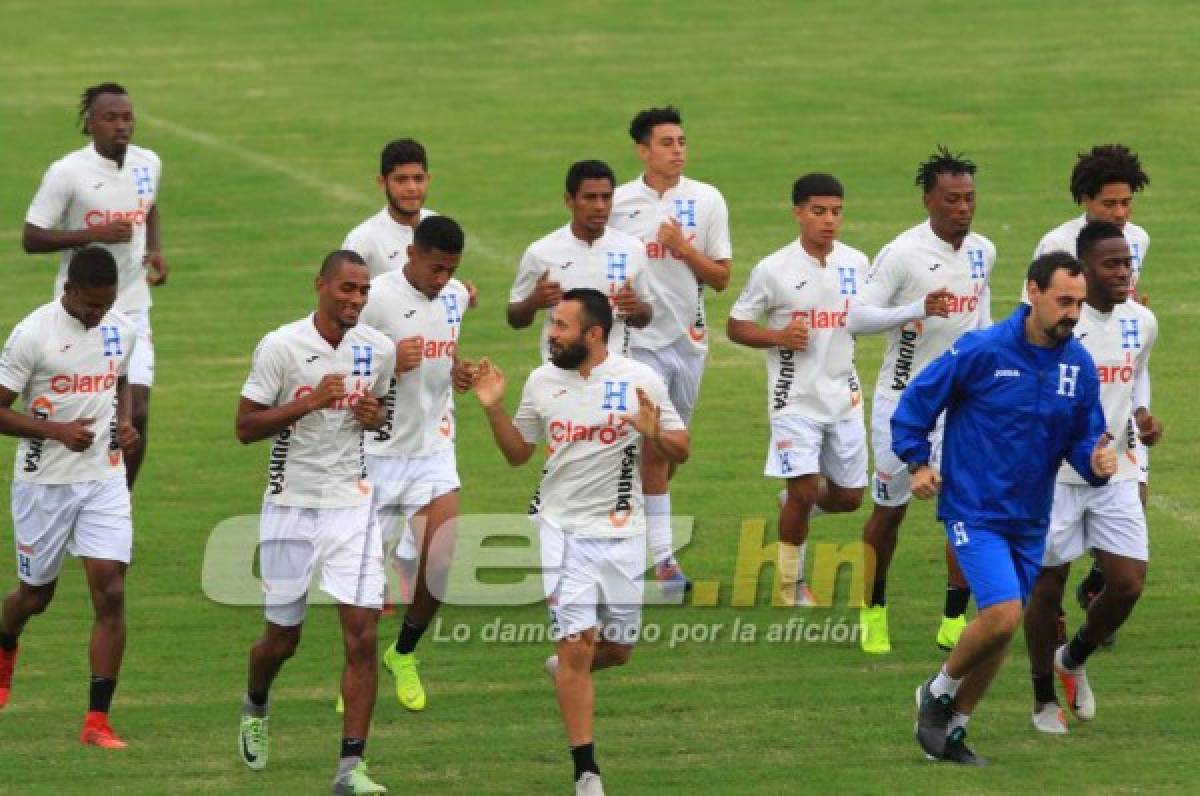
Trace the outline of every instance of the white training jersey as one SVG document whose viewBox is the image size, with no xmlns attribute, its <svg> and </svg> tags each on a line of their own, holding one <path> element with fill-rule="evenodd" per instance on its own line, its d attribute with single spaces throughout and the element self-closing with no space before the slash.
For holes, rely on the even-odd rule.
<svg viewBox="0 0 1200 796">
<path fill-rule="evenodd" d="M 401 269 L 408 261 L 407 248 L 413 242 L 414 228 L 396 221 L 390 216 L 389 209 L 386 205 L 382 210 L 365 220 L 348 233 L 341 248 L 357 252 L 366 261 L 372 278 L 393 270 Z M 418 222 L 436 213 L 423 207 L 419 213 Z"/>
<path fill-rule="evenodd" d="M 785 329 L 795 318 L 803 318 L 809 330 L 809 344 L 803 352 L 773 346 L 765 350 L 768 374 L 768 416 L 800 415 L 817 422 L 832 422 L 862 416 L 862 393 L 854 362 L 854 339 L 845 326 L 850 303 L 866 276 L 869 260 L 862 252 L 836 241 L 824 265 L 806 252 L 798 240 L 762 260 L 751 272 L 749 281 L 732 308 L 729 316 L 735 320 L 757 322 L 765 317 L 768 329 Z"/>
<path fill-rule="evenodd" d="M 638 412 L 637 390 L 640 386 L 660 408 L 662 430 L 683 430 L 685 426 L 670 401 L 665 384 L 649 366 L 612 353 L 584 379 L 579 372 L 544 363 L 531 373 L 525 384 L 513 424 L 528 443 L 546 442 L 547 454 L 541 484 L 529 511 L 560 530 L 582 536 L 616 538 L 636 536 L 645 532 L 644 504 L 640 471 L 642 437 L 624 417 Z"/>
<path fill-rule="evenodd" d="M 14 328 L 0 356 L 0 384 L 20 396 L 25 414 L 44 420 L 64 422 L 93 417 L 94 442 L 87 450 L 75 453 L 56 440 L 20 438 L 16 450 L 14 480 L 50 484 L 61 484 L 101 480 L 123 475 L 126 469 L 116 435 L 118 382 L 125 374 L 136 339 L 136 328 L 126 316 L 111 310 L 96 327 L 89 329 L 67 312 L 58 299 L 35 310 Z"/>
<path fill-rule="evenodd" d="M 1086 214 L 1065 222 L 1044 235 L 1034 251 L 1033 259 L 1052 251 L 1065 251 L 1077 257 L 1077 237 L 1088 221 Z M 1125 239 L 1129 248 L 1132 260 L 1132 285 L 1136 287 L 1150 243 L 1148 234 L 1142 227 L 1127 221 L 1122 230 Z M 1026 281 L 1022 278 L 1022 302 L 1027 303 Z"/>
<path fill-rule="evenodd" d="M 574 235 L 569 224 L 529 245 L 521 260 L 509 297 L 510 303 L 522 301 L 533 292 L 540 277 L 548 271 L 550 280 L 559 283 L 564 292 L 576 288 L 594 288 L 610 296 L 613 301 L 614 317 L 609 339 L 609 352 L 628 356 L 632 329 L 616 311 L 615 295 L 628 280 L 641 301 L 654 305 L 648 284 L 649 276 L 644 246 L 639 239 L 608 226 L 603 235 L 590 245 Z M 550 323 L 550 311 L 543 311 L 545 316 L 539 342 L 542 361 L 549 361 L 548 334 Z"/>
<path fill-rule="evenodd" d="M 89 144 L 51 164 L 26 214 L 25 222 L 41 228 L 75 231 L 99 227 L 115 221 L 129 221 L 134 227 L 129 243 L 101 244 L 113 254 L 118 267 L 118 296 L 114 309 L 120 312 L 145 311 L 152 305 L 144 261 L 146 253 L 146 221 L 156 201 L 161 174 L 161 160 L 150 150 L 129 144 L 123 166 L 102 156 Z M 68 265 L 75 250 L 68 249 L 61 252 L 60 265 L 55 284 L 55 296 L 61 296 Z"/>
<path fill-rule="evenodd" d="M 687 264 L 656 242 L 659 226 L 671 218 L 681 223 L 685 238 L 708 257 L 715 260 L 728 260 L 732 258 L 728 211 L 724 198 L 716 188 L 705 183 L 681 177 L 678 184 L 661 195 L 645 183 L 642 175 L 634 180 L 618 187 L 615 192 L 611 226 L 636 237 L 644 243 L 650 268 L 649 286 L 655 301 L 654 317 L 647 328 L 632 331 L 632 346 L 656 350 L 669 346 L 685 333 L 698 349 L 707 350 L 707 323 L 705 314 L 704 287 Z"/>
<path fill-rule="evenodd" d="M 335 508 L 359 505 L 369 502 L 371 493 L 364 466 L 363 429 L 350 411 L 363 394 L 384 398 L 395 366 L 395 349 L 390 339 L 362 322 L 348 330 L 336 349 L 316 329 L 314 314 L 276 329 L 261 340 L 254 354 L 251 369 L 241 393 L 244 398 L 267 407 L 283 405 L 313 392 L 323 377 L 329 374 L 345 375 L 346 397 L 328 408 L 309 413 L 276 435 L 272 444 L 264 503 L 312 508 Z"/>
<path fill-rule="evenodd" d="M 453 447 L 455 438 L 455 414 L 452 386 L 452 374 L 463 317 L 469 302 L 467 287 L 456 279 L 451 279 L 435 299 L 430 300 L 410 283 L 403 269 L 388 272 L 372 280 L 368 301 L 360 320 L 384 334 L 394 343 L 406 338 L 419 337 L 423 342 L 423 359 L 417 367 L 400 375 L 390 374 L 388 393 L 384 400 L 387 416 L 385 424 L 379 430 L 365 432 L 366 453 L 375 456 L 426 456 Z"/>
<path fill-rule="evenodd" d="M 1100 395 L 1108 430 L 1115 438 L 1114 446 L 1118 454 L 1118 469 L 1111 481 L 1137 480 L 1140 473 L 1136 450 L 1141 444 L 1131 415 L 1137 407 L 1133 405 L 1134 382 L 1139 372 L 1146 369 L 1158 332 L 1157 318 L 1149 309 L 1134 301 L 1126 301 L 1114 307 L 1110 313 L 1101 313 L 1085 302 L 1073 334 L 1089 353 L 1096 365 L 1100 382 Z M 1070 465 L 1064 464 L 1056 477 L 1060 483 L 1087 484 Z"/>
<path fill-rule="evenodd" d="M 974 232 L 969 233 L 957 250 L 936 235 L 927 221 L 902 233 L 879 252 L 859 296 L 864 304 L 883 308 L 909 305 L 923 300 L 928 293 L 944 287 L 953 294 L 947 318 L 931 317 L 910 321 L 886 332 L 886 346 L 875 394 L 897 401 L 908 383 L 965 332 L 979 328 L 982 317 L 990 317 L 989 279 L 995 263 L 996 250 L 989 240 Z"/>
</svg>

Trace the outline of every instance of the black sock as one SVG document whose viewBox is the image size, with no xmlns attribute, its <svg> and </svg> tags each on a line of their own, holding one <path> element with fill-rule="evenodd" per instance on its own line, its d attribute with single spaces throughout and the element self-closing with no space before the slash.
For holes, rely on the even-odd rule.
<svg viewBox="0 0 1200 796">
<path fill-rule="evenodd" d="M 1103 571 L 1097 566 L 1094 563 L 1082 582 L 1082 587 L 1086 594 L 1098 594 L 1103 589 L 1105 580 Z"/>
<path fill-rule="evenodd" d="M 415 649 L 421 637 L 425 631 L 426 626 L 419 626 L 412 623 L 409 619 L 405 618 L 402 625 L 395 647 L 400 654 L 411 654 Z"/>
<path fill-rule="evenodd" d="M 266 706 L 268 699 L 268 692 L 266 691 L 259 692 L 247 691 L 247 697 L 254 706 L 261 708 Z"/>
<path fill-rule="evenodd" d="M 598 775 L 600 773 L 594 758 L 594 742 L 576 747 L 570 749 L 574 764 L 576 782 L 586 772 L 591 772 Z"/>
<path fill-rule="evenodd" d="M 1056 702 L 1056 697 L 1053 674 L 1046 674 L 1044 675 L 1032 675 L 1033 686 L 1035 697 L 1035 701 L 1040 704 Z"/>
<path fill-rule="evenodd" d="M 870 606 L 882 606 L 886 605 L 886 579 L 876 579 L 873 584 Z"/>
<path fill-rule="evenodd" d="M 102 677 L 93 675 L 90 680 L 89 699 L 89 711 L 108 713 L 117 683 L 115 679 Z"/>
<path fill-rule="evenodd" d="M 2 632 L 0 632 L 0 649 L 9 652 L 15 651 L 17 647 L 17 636 Z"/>
<path fill-rule="evenodd" d="M 1088 658 L 1096 649 L 1098 645 L 1091 644 L 1083 640 L 1082 635 L 1087 626 L 1083 625 L 1068 644 L 1063 662 L 1066 667 L 1074 669 L 1085 664 Z"/>
<path fill-rule="evenodd" d="M 966 587 L 947 586 L 946 593 L 944 611 L 944 616 L 951 618 L 957 618 L 961 616 L 965 613 L 970 596 L 970 589 Z"/>
<path fill-rule="evenodd" d="M 364 756 L 366 739 L 343 737 L 341 741 L 341 748 L 340 757 L 344 758 L 351 757 L 361 758 Z"/>
</svg>

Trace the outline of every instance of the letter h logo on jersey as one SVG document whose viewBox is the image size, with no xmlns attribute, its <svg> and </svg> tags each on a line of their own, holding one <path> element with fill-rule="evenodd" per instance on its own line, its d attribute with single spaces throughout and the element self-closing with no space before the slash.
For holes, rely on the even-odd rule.
<svg viewBox="0 0 1200 796">
<path fill-rule="evenodd" d="M 103 348 L 103 355 L 106 357 L 122 356 L 122 352 L 120 335 L 118 327 L 110 325 L 100 325 Z"/>
<path fill-rule="evenodd" d="M 675 214 L 676 218 L 684 228 L 696 228 L 696 216 L 695 205 L 696 203 L 694 199 L 674 199 Z"/>
<path fill-rule="evenodd" d="M 1057 393 L 1058 396 L 1075 397 L 1078 373 L 1081 367 L 1074 365 L 1068 365 L 1064 363 L 1059 363 L 1059 379 Z"/>
<path fill-rule="evenodd" d="M 627 266 L 628 254 L 623 252 L 607 252 L 607 280 L 614 283 L 623 283 L 627 278 Z"/>
<path fill-rule="evenodd" d="M 1139 274 L 1141 265 L 1140 245 L 1135 242 L 1131 242 L 1129 245 L 1132 263 L 1132 270 L 1135 275 Z"/>
<path fill-rule="evenodd" d="M 981 280 L 986 279 L 986 270 L 983 250 L 977 249 L 968 249 L 968 257 L 970 268 L 970 278 L 974 280 Z"/>
<path fill-rule="evenodd" d="M 144 196 L 153 194 L 154 184 L 149 167 L 133 167 L 132 171 L 135 181 L 138 196 Z"/>
<path fill-rule="evenodd" d="M 856 269 L 851 267 L 838 267 L 839 279 L 839 291 L 841 295 L 857 295 L 856 276 Z"/>
<path fill-rule="evenodd" d="M 368 377 L 372 376 L 373 346 L 365 344 L 354 344 L 351 346 L 353 359 L 353 366 L 352 375 L 357 376 Z"/>
<path fill-rule="evenodd" d="M 460 324 L 462 320 L 462 314 L 459 306 L 457 294 L 443 293 L 440 297 L 446 313 L 446 319 L 447 323 L 453 325 Z"/>
<path fill-rule="evenodd" d="M 628 390 L 629 382 L 625 381 L 605 381 L 604 385 L 604 397 L 602 408 L 606 410 L 624 411 L 628 411 Z"/>
<path fill-rule="evenodd" d="M 1121 345 L 1122 349 L 1136 349 L 1141 347 L 1140 342 L 1140 335 L 1138 319 L 1134 318 L 1119 318 L 1122 340 Z"/>
</svg>

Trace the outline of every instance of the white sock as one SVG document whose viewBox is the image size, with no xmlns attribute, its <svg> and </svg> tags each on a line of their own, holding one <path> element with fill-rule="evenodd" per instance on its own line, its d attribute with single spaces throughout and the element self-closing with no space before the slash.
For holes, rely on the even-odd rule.
<svg viewBox="0 0 1200 796">
<path fill-rule="evenodd" d="M 394 554 L 395 558 L 407 561 L 413 561 L 420 557 L 415 538 L 415 534 L 411 526 L 406 526 L 401 539 L 395 550 Z"/>
<path fill-rule="evenodd" d="M 825 514 L 825 512 L 819 505 L 815 504 L 811 508 L 809 515 L 810 520 L 821 516 Z M 781 510 L 787 499 L 787 491 L 786 488 L 777 493 L 777 499 Z"/>
<path fill-rule="evenodd" d="M 669 493 L 658 495 L 644 495 L 644 506 L 647 522 L 648 543 L 651 557 L 656 565 L 672 557 L 671 499 Z"/>
<path fill-rule="evenodd" d="M 794 545 L 780 540 L 777 557 L 777 566 L 779 570 L 779 578 L 781 585 L 785 588 L 804 580 L 804 545 Z"/>
<path fill-rule="evenodd" d="M 952 716 L 947 728 L 947 736 L 957 728 L 961 728 L 965 729 L 969 720 L 970 716 L 955 711 Z"/>
<path fill-rule="evenodd" d="M 934 697 L 939 697 L 943 695 L 955 696 L 962 679 L 955 679 L 949 676 L 944 665 L 930 685 L 930 691 Z"/>
</svg>

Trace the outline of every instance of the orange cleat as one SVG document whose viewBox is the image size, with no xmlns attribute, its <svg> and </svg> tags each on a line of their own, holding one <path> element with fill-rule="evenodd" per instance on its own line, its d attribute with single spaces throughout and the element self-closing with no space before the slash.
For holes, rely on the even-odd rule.
<svg viewBox="0 0 1200 796">
<path fill-rule="evenodd" d="M 80 742 L 85 745 L 95 746 L 107 749 L 125 749 L 128 744 L 120 739 L 108 723 L 107 714 L 96 711 L 89 711 L 86 716 L 83 728 L 80 735 Z"/>
<path fill-rule="evenodd" d="M 17 648 L 10 652 L 0 649 L 0 710 L 8 703 L 17 652 Z"/>
</svg>

